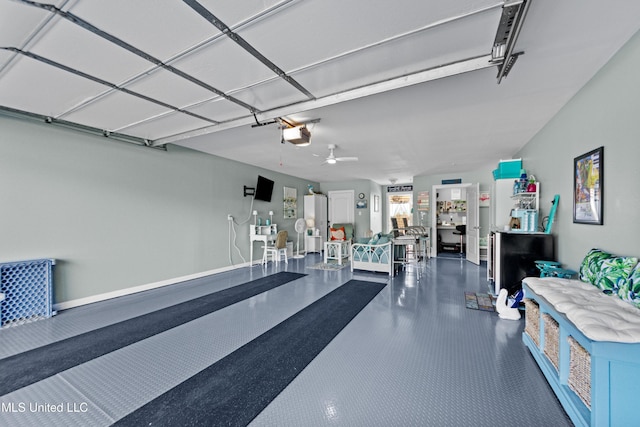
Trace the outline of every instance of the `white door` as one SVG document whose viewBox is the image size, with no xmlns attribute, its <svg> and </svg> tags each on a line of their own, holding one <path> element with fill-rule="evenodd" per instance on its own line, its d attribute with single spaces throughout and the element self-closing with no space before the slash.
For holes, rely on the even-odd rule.
<svg viewBox="0 0 640 427">
<path fill-rule="evenodd" d="M 467 208 L 466 217 L 466 225 L 467 259 L 472 262 L 479 264 L 479 205 L 478 200 L 479 188 L 479 184 L 463 183 L 461 184 L 455 184 L 433 185 L 431 197 L 431 252 L 432 256 L 437 256 L 439 226 L 437 225 L 438 211 L 438 193 L 442 190 L 454 188 L 464 188 L 466 192 Z M 443 232 L 450 232 L 445 230 Z"/>
<path fill-rule="evenodd" d="M 467 260 L 475 264 L 479 265 L 480 261 L 479 244 L 479 235 L 480 231 L 479 220 L 479 204 L 478 200 L 479 188 L 479 184 L 477 183 L 467 188 L 467 213 L 466 240 L 467 244 L 466 249 L 466 256 Z"/>
<path fill-rule="evenodd" d="M 370 197 L 370 201 L 371 205 L 369 206 L 370 216 L 370 229 L 373 234 L 379 233 L 383 231 L 382 224 L 382 219 L 381 198 L 380 194 L 371 193 Z"/>
<path fill-rule="evenodd" d="M 354 224 L 354 212 L 355 208 L 354 203 L 354 190 L 343 190 L 339 191 L 328 191 L 328 219 L 330 227 L 335 223 L 340 223 L 338 224 L 347 223 Z"/>
</svg>

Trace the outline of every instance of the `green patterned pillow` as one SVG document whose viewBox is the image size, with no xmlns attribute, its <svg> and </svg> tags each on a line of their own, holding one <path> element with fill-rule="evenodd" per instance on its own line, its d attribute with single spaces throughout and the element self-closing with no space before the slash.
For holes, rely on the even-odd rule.
<svg viewBox="0 0 640 427">
<path fill-rule="evenodd" d="M 640 308 L 640 264 L 637 264 L 635 268 L 632 270 L 627 279 L 618 289 L 618 296 L 623 300 L 630 303 L 639 308 Z"/>
<path fill-rule="evenodd" d="M 608 294 L 617 294 L 620 287 L 624 285 L 632 271 L 638 262 L 638 258 L 628 257 L 614 257 L 602 260 L 600 267 L 600 271 L 597 275 L 597 279 L 595 285 Z"/>
<path fill-rule="evenodd" d="M 600 272 L 602 262 L 606 259 L 613 258 L 612 254 L 603 251 L 595 248 L 590 250 L 583 260 L 580 269 L 579 274 L 582 281 L 590 283 L 597 286 L 598 275 Z"/>
</svg>

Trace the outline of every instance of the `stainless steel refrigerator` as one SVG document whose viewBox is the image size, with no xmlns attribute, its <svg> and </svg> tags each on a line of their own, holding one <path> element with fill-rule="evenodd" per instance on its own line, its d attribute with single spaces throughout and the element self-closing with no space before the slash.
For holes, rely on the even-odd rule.
<svg viewBox="0 0 640 427">
<path fill-rule="evenodd" d="M 502 232 L 496 231 L 490 233 L 488 245 L 488 277 L 492 285 L 492 291 L 496 296 L 502 288 L 506 288 L 510 295 L 520 288 L 522 279 L 528 276 L 539 277 L 539 272 L 535 264 L 536 260 L 556 261 L 554 235 L 542 233 L 528 233 L 508 231 Z"/>
</svg>

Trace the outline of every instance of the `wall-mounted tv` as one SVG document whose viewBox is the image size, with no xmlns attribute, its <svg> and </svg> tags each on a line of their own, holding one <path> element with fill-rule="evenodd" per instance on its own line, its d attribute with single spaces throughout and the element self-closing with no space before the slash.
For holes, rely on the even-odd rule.
<svg viewBox="0 0 640 427">
<path fill-rule="evenodd" d="M 274 184 L 274 181 L 261 176 L 258 176 L 255 192 L 254 199 L 257 200 L 269 202 L 271 201 Z"/>
</svg>

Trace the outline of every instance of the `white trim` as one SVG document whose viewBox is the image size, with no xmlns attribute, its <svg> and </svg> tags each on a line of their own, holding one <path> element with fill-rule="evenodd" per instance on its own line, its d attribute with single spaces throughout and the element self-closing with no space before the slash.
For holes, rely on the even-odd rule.
<svg viewBox="0 0 640 427">
<path fill-rule="evenodd" d="M 215 269 L 160 281 L 138 286 L 86 297 L 54 304 L 53 309 L 59 311 L 119 297 L 166 286 L 215 274 L 233 270 L 251 265 L 247 263 Z"/>
</svg>

